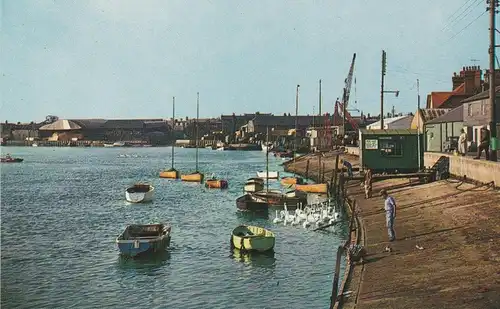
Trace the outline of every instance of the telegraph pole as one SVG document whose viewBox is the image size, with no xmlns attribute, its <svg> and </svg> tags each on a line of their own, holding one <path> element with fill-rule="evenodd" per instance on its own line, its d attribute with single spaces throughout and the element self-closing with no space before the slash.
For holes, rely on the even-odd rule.
<svg viewBox="0 0 500 309">
<path fill-rule="evenodd" d="M 382 61 L 381 80 L 381 92 L 380 97 L 381 95 L 380 108 L 380 128 L 384 130 L 384 79 L 386 71 L 386 53 L 383 49 L 382 54 Z"/>
<path fill-rule="evenodd" d="M 497 151 L 498 147 L 497 142 L 497 131 L 496 106 L 495 101 L 496 97 L 495 84 L 495 44 L 495 30 L 496 32 L 495 23 L 496 8 L 498 5 L 498 0 L 488 0 L 489 5 L 490 21 L 489 34 L 490 38 L 489 57 L 490 84 L 489 87 L 490 109 L 490 134 L 491 140 L 490 145 L 491 149 L 490 158 L 491 161 L 497 161 Z"/>
<path fill-rule="evenodd" d="M 417 114 L 417 140 L 418 161 L 419 171 L 421 171 L 421 150 L 420 131 L 420 119 Z M 420 111 L 420 100 L 419 83 L 419 79 L 417 79 L 417 113 Z"/>
<path fill-rule="evenodd" d="M 322 113 L 321 115 L 322 109 L 322 94 L 321 89 L 322 89 L 321 87 L 322 81 L 320 78 L 319 83 L 319 116 L 321 117 Z"/>
</svg>

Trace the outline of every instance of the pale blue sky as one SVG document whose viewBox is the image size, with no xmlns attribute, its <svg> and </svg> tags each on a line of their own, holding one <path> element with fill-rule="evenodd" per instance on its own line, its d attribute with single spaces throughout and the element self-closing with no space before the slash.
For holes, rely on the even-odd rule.
<svg viewBox="0 0 500 309">
<path fill-rule="evenodd" d="M 386 112 L 395 104 L 397 111 L 414 111 L 416 107 L 416 78 L 420 79 L 422 102 L 429 91 L 451 89 L 451 74 L 466 65 L 488 66 L 488 14 L 484 14 L 464 30 L 467 25 L 485 11 L 486 0 L 424 0 L 412 1 L 390 0 L 253 1 L 213 0 L 70 1 L 54 0 L 40 1 L 2 0 L 1 62 L 2 72 L 2 92 L 1 121 L 41 121 L 48 113 L 64 118 L 128 118 L 171 117 L 171 96 L 176 96 L 177 117 L 196 116 L 196 91 L 200 92 L 200 116 L 217 116 L 223 113 L 264 112 L 295 113 L 295 86 L 300 83 L 300 114 L 318 112 L 318 79 L 323 79 L 323 111 L 333 110 L 333 102 L 341 93 L 353 53 L 357 53 L 355 69 L 358 86 L 351 93 L 351 101 L 358 100 L 357 108 L 375 114 L 379 112 L 381 49 L 386 49 L 388 59 L 386 89 L 400 89 L 400 98 L 386 94 Z"/>
</svg>

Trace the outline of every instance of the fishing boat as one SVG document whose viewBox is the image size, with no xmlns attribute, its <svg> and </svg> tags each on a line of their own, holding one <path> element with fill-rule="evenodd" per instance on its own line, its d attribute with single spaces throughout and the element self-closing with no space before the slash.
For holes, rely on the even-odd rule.
<svg viewBox="0 0 500 309">
<path fill-rule="evenodd" d="M 295 176 L 293 177 L 282 177 L 280 183 L 284 186 L 291 186 L 299 184 L 304 184 L 304 179 L 301 177 Z"/>
<path fill-rule="evenodd" d="M 293 210 L 297 208 L 302 205 L 303 206 L 307 205 L 307 194 L 293 190 L 289 192 L 285 193 L 277 190 L 268 190 L 256 192 L 251 194 L 254 200 L 260 202 L 267 203 L 269 207 L 277 207 L 281 208 L 286 205 L 289 210 Z"/>
<path fill-rule="evenodd" d="M 279 172 L 277 171 L 267 171 L 269 172 L 263 171 L 259 171 L 258 170 L 257 175 L 259 178 L 268 179 L 278 179 L 279 177 Z"/>
<path fill-rule="evenodd" d="M 159 175 L 160 178 L 177 179 L 179 178 L 179 171 L 177 171 L 174 167 L 175 147 L 175 138 L 172 145 L 171 162 L 171 168 L 167 170 L 161 171 Z M 173 98 L 172 124 L 172 126 L 174 126 L 175 120 L 175 95 Z"/>
<path fill-rule="evenodd" d="M 248 178 L 244 186 L 244 192 L 246 193 L 250 193 L 259 191 L 263 190 L 264 186 L 264 180 L 261 178 Z"/>
<path fill-rule="evenodd" d="M 252 226 L 240 225 L 232 231 L 231 243 L 231 247 L 241 250 L 250 251 L 264 252 L 269 251 L 274 249 L 275 241 L 275 237 L 274 233 L 269 230 L 256 226 Z"/>
<path fill-rule="evenodd" d="M 296 190 L 310 193 L 327 193 L 328 191 L 328 184 L 326 183 L 322 183 L 318 184 L 299 184 L 295 185 L 295 188 Z"/>
<path fill-rule="evenodd" d="M 124 231 L 115 239 L 121 254 L 135 257 L 147 253 L 152 253 L 164 251 L 170 244 L 171 236 L 171 226 L 164 224 L 158 224 L 140 225 L 135 224 L 131 225 L 128 225 Z"/>
<path fill-rule="evenodd" d="M 206 180 L 205 185 L 205 187 L 210 188 L 226 189 L 228 188 L 228 184 L 227 180 L 222 179 L 218 179 L 213 175 L 211 178 L 211 179 Z"/>
<path fill-rule="evenodd" d="M 154 187 L 148 184 L 136 184 L 131 187 L 127 188 L 126 193 L 125 191 L 126 196 L 126 200 L 131 203 L 141 203 L 148 202 L 152 200 L 154 191 Z"/>
<path fill-rule="evenodd" d="M 199 172 L 198 169 L 198 155 L 199 151 L 198 138 L 198 133 L 199 128 L 198 124 L 199 116 L 199 91 L 197 94 L 197 116 L 195 124 L 196 146 L 196 167 L 195 172 L 189 174 L 183 175 L 181 175 L 181 180 L 187 182 L 193 182 L 202 183 L 204 178 L 204 174 Z"/>
<path fill-rule="evenodd" d="M 262 200 L 255 197 L 252 194 L 248 193 L 236 199 L 236 201 L 237 209 L 241 211 L 248 212 L 267 212 L 269 207 L 267 202 Z"/>
<path fill-rule="evenodd" d="M 14 158 L 9 155 L 4 156 L 6 157 L 0 158 L 1 163 L 18 163 L 23 162 L 24 159 L 20 158 Z"/>
</svg>

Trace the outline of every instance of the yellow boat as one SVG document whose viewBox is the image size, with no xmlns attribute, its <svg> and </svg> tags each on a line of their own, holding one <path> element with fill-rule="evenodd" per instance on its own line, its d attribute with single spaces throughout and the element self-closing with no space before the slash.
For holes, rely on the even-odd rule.
<svg viewBox="0 0 500 309">
<path fill-rule="evenodd" d="M 181 179 L 182 181 L 191 182 L 195 182 L 202 183 L 205 175 L 199 172 L 192 172 L 194 173 L 183 175 L 181 175 Z"/>
<path fill-rule="evenodd" d="M 208 188 L 212 188 L 227 189 L 228 187 L 228 183 L 226 180 L 220 179 L 210 179 L 205 182 L 205 186 Z"/>
<path fill-rule="evenodd" d="M 320 184 L 304 184 L 300 185 L 300 184 L 295 185 L 295 190 L 311 193 L 327 193 L 328 191 L 328 187 L 327 183 L 322 183 Z"/>
<path fill-rule="evenodd" d="M 171 168 L 171 169 L 160 172 L 159 177 L 161 178 L 178 179 L 179 177 L 179 171 L 178 171 L 175 169 Z"/>
<path fill-rule="evenodd" d="M 283 177 L 280 182 L 281 182 L 282 185 L 287 186 L 299 184 L 304 184 L 304 182 L 303 178 L 299 177 Z"/>
<path fill-rule="evenodd" d="M 241 225 L 232 230 L 231 246 L 239 250 L 252 251 L 265 252 L 273 249 L 275 244 L 275 237 L 274 233 L 268 230 L 261 227 Z"/>
</svg>

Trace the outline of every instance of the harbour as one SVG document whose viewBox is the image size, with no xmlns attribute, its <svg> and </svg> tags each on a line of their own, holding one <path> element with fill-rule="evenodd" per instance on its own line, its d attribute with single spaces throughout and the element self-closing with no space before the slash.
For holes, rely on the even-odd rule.
<svg viewBox="0 0 500 309">
<path fill-rule="evenodd" d="M 332 230 L 317 233 L 303 227 L 271 223 L 274 212 L 267 218 L 236 212 L 235 199 L 241 195 L 246 178 L 256 177 L 256 172 L 265 168 L 265 152 L 214 151 L 199 148 L 200 170 L 208 174 L 213 170 L 230 181 L 228 190 L 212 190 L 198 184 L 158 178 L 159 169 L 170 166 L 170 148 L 80 148 L 8 147 L 9 151 L 25 158 L 22 164 L 2 164 L 2 306 L 21 308 L 65 308 L 76 306 L 80 308 L 115 307 L 126 303 L 131 306 L 140 306 L 146 298 L 153 308 L 194 308 L 207 305 L 212 308 L 296 308 L 328 306 L 334 266 L 334 249 L 345 240 L 347 233 L 345 222 L 339 224 Z M 150 259 L 127 259 L 120 256 L 114 240 L 129 223 L 151 223 L 165 218 L 172 226 L 171 248 L 160 255 Z M 276 243 L 273 255 L 243 255 L 236 251 L 231 251 L 229 241 L 232 229 L 241 224 L 251 224 L 265 227 L 276 233 Z M 129 204 L 124 199 L 124 189 L 138 181 L 151 182 L 155 187 L 155 198 L 150 204 Z M 176 168 L 180 171 L 191 171 L 195 162 L 195 149 L 176 148 Z M 281 170 L 282 160 L 270 156 L 270 169 Z M 269 185 L 276 189 L 281 186 L 278 180 Z"/>
</svg>

